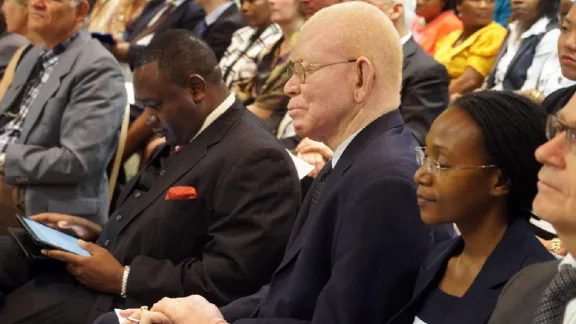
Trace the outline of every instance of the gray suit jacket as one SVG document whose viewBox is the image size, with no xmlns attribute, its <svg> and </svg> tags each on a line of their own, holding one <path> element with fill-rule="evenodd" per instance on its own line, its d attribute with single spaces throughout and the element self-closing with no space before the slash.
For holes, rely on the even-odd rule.
<svg viewBox="0 0 576 324">
<path fill-rule="evenodd" d="M 16 34 L 9 33 L 5 33 L 0 36 L 0 79 L 2 78 L 5 72 L 6 68 L 15 52 L 21 47 L 29 43 L 28 42 L 27 39 L 23 36 Z"/>
<path fill-rule="evenodd" d="M 5 173 L 5 182 L 14 185 L 22 185 L 26 187 L 25 204 L 26 214 L 31 215 L 43 212 L 65 213 L 84 217 L 103 224 L 108 216 L 108 188 L 107 167 L 115 151 L 123 111 L 127 100 L 121 68 L 115 59 L 97 40 L 93 40 L 85 29 L 61 56 L 47 83 L 43 85 L 29 111 L 23 126 L 22 133 L 17 143 L 9 145 L 6 152 Z M 13 83 L 0 104 L 0 113 L 5 112 L 16 100 L 25 87 L 25 83 L 44 47 L 39 45 L 28 52 L 17 69 Z"/>
<path fill-rule="evenodd" d="M 549 261 L 550 262 L 538 263 L 527 267 L 514 276 L 503 289 L 499 297 L 496 307 L 493 312 L 488 324 L 530 324 L 534 313 L 544 291 L 558 270 L 559 260 Z"/>
</svg>

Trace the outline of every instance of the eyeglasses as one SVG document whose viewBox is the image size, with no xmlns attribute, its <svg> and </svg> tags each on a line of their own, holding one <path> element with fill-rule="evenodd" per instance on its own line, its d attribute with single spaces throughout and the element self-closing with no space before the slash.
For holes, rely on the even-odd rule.
<svg viewBox="0 0 576 324">
<path fill-rule="evenodd" d="M 489 168 L 498 167 L 495 165 L 489 165 L 467 166 L 449 166 L 451 167 L 441 165 L 438 161 L 431 159 L 427 157 L 425 151 L 425 147 L 416 147 L 416 159 L 419 165 L 427 167 L 426 171 L 436 175 L 443 171 L 459 170 L 478 169 L 485 169 Z"/>
<path fill-rule="evenodd" d="M 306 70 L 314 69 L 318 69 L 334 65 L 341 64 L 353 63 L 357 61 L 357 59 L 351 59 L 351 60 L 335 62 L 331 63 L 323 64 L 313 64 L 303 65 L 300 61 L 293 62 L 288 66 L 290 73 L 291 73 L 297 76 L 301 84 L 304 84 L 306 79 Z"/>
<path fill-rule="evenodd" d="M 553 115 L 549 115 L 547 119 L 546 128 L 546 136 L 549 140 L 553 139 L 564 132 L 566 132 L 566 144 L 567 150 L 573 153 L 576 153 L 576 129 L 568 126 L 561 121 L 560 119 Z"/>
</svg>

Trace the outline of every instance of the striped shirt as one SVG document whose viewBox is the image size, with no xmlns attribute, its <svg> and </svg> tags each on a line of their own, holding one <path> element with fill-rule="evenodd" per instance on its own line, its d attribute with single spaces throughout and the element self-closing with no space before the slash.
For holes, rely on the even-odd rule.
<svg viewBox="0 0 576 324">
<path fill-rule="evenodd" d="M 245 83 L 251 80 L 256 71 L 258 58 L 263 51 L 278 41 L 282 36 L 282 31 L 275 23 L 267 27 L 258 37 L 257 29 L 249 26 L 239 29 L 233 34 L 231 42 L 220 62 L 220 66 L 225 82 L 229 89 L 233 89 L 235 85 Z"/>
</svg>

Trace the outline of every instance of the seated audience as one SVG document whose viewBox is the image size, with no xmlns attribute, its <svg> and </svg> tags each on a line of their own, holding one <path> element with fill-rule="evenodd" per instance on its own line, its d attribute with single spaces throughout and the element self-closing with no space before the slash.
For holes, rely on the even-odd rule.
<svg viewBox="0 0 576 324">
<path fill-rule="evenodd" d="M 27 28 L 27 11 L 25 7 L 26 2 L 20 3 L 15 0 L 0 1 L 1 8 L 0 17 L 0 78 L 1 80 L 13 56 L 19 49 L 28 44 L 28 42 L 25 36 Z"/>
<path fill-rule="evenodd" d="M 576 7 L 572 7 L 568 13 L 561 22 L 560 31 L 560 35 L 558 39 L 558 47 L 559 66 L 563 77 L 573 82 L 576 81 Z M 576 91 L 576 85 L 572 85 L 558 90 L 546 97 L 542 104 L 542 106 L 547 114 L 555 114 L 567 104 Z"/>
<path fill-rule="evenodd" d="M 545 141 L 545 116 L 538 106 L 527 99 L 511 93 L 489 92 L 484 91 L 467 95 L 456 100 L 434 123 L 426 139 L 426 148 L 418 148 L 418 160 L 421 166 L 414 176 L 418 186 L 418 199 L 422 220 L 429 225 L 455 223 L 461 233 L 459 237 L 436 245 L 428 255 L 420 271 L 411 303 L 388 323 L 465 324 L 483 324 L 488 320 L 503 286 L 516 272 L 533 263 L 548 261 L 555 259 L 536 238 L 529 225 L 531 203 L 537 191 L 536 183 L 540 164 L 534 159 L 533 151 Z"/>
<path fill-rule="evenodd" d="M 500 50 L 493 68 L 486 81 L 485 88 L 495 90 L 508 90 L 513 91 L 522 89 L 523 85 L 535 81 L 530 79 L 538 76 L 547 58 L 554 50 L 560 32 L 557 27 L 558 21 L 558 12 L 560 0 L 516 0 L 511 2 L 511 6 L 515 20 L 509 24 L 509 30 Z"/>
<path fill-rule="evenodd" d="M 237 85 L 247 82 L 254 77 L 256 71 L 258 59 L 261 53 L 279 40 L 282 36 L 282 31 L 279 26 L 272 22 L 270 8 L 267 0 L 242 0 L 241 7 L 242 15 L 248 26 L 238 30 L 233 34 L 231 43 L 220 61 L 220 68 L 222 72 L 224 80 L 229 89 L 234 89 Z"/>
<path fill-rule="evenodd" d="M 490 73 L 500 47 L 506 35 L 506 29 L 492 20 L 495 3 L 491 1 L 459 0 L 457 8 L 463 24 L 463 29 L 455 31 L 440 39 L 436 45 L 435 59 L 446 67 L 451 78 L 450 95 L 462 95 L 481 87 L 485 79 Z"/>
<path fill-rule="evenodd" d="M 576 298 L 576 261 L 574 257 L 576 253 L 576 220 L 574 216 L 576 212 L 576 162 L 575 158 L 576 148 L 576 97 L 572 97 L 566 106 L 558 113 L 558 117 L 549 116 L 547 127 L 547 136 L 549 141 L 536 150 L 536 159 L 544 164 L 539 173 L 538 192 L 533 203 L 533 210 L 541 217 L 553 225 L 568 252 L 565 259 L 536 264 L 526 268 L 511 279 L 503 289 L 495 309 L 488 323 L 495 324 L 574 323 L 576 312 L 574 305 Z"/>
<path fill-rule="evenodd" d="M 148 2 L 150 0 L 107 0 L 105 1 L 97 1 L 91 13 L 88 28 L 90 32 L 108 33 L 117 38 L 122 39 L 123 35 L 126 30 L 126 26 L 139 17 L 144 7 Z"/>
<path fill-rule="evenodd" d="M 31 0 L 28 6 L 30 12 L 28 24 L 30 31 L 38 35 L 44 44 L 29 49 L 16 70 L 14 80 L 0 104 L 0 172 L 1 176 L 0 203 L 4 209 L 0 214 L 0 231 L 4 231 L 7 223 L 13 223 L 14 212 L 29 215 L 46 212 L 72 213 L 100 224 L 105 222 L 109 209 L 107 166 L 114 153 L 123 112 L 127 100 L 120 66 L 107 50 L 84 29 L 85 18 L 91 5 L 86 1 L 73 2 L 69 1 L 47 6 L 44 0 Z"/>
<path fill-rule="evenodd" d="M 117 208 L 103 228 L 88 220 L 62 214 L 41 214 L 32 218 L 62 230 L 72 226 L 83 241 L 80 245 L 92 255 L 87 257 L 54 250 L 42 251 L 45 256 L 62 261 L 66 266 L 46 262 L 30 263 L 17 254 L 18 246 L 6 237 L 0 237 L 0 292 L 5 295 L 5 306 L 0 309 L 0 323 L 90 323 L 102 313 L 113 309 L 150 305 L 164 296 L 179 297 L 200 293 L 215 304 L 223 305 L 235 299 L 252 293 L 269 281 L 273 270 L 278 266 L 299 206 L 298 178 L 287 153 L 266 130 L 229 92 L 222 80 L 217 61 L 209 47 L 185 30 L 172 30 L 161 34 L 153 40 L 135 71 L 136 96 L 138 101 L 154 110 L 166 135 L 167 143 L 152 160 L 146 169 L 129 182 L 120 196 Z"/>
<path fill-rule="evenodd" d="M 180 319 L 172 318 L 174 324 L 187 323 L 191 318 L 197 324 L 223 322 L 256 323 L 384 323 L 409 301 L 419 266 L 433 241 L 432 231 L 420 221 L 413 175 L 416 169 L 413 137 L 404 126 L 399 112 L 402 59 L 400 41 L 390 20 L 374 6 L 359 2 L 347 2 L 322 9 L 305 24 L 291 56 L 293 73 L 284 90 L 290 96 L 289 111 L 299 136 L 322 140 L 336 153 L 317 178 L 299 213 L 283 260 L 270 281 L 259 293 L 236 301 L 210 314 L 204 314 L 201 309 L 178 303 L 181 299 L 164 299 L 162 303 L 181 313 Z M 185 299 L 199 300 L 198 307 L 211 306 L 201 296 L 193 296 Z M 109 315 L 98 323 L 117 323 L 114 313 Z M 139 317 L 142 312 L 130 310 L 122 314 Z M 319 65 L 315 69 L 305 68 L 313 62 Z M 169 310 L 159 306 L 156 311 Z"/>
<path fill-rule="evenodd" d="M 499 24 L 504 27 L 507 27 L 509 20 L 510 14 L 511 16 L 510 0 L 495 0 L 496 6 L 494 11 L 493 20 Z"/>
<path fill-rule="evenodd" d="M 317 12 L 322 9 L 335 4 L 343 2 L 343 0 L 300 0 L 300 2 L 303 8 L 305 14 L 307 20 Z"/>
<path fill-rule="evenodd" d="M 159 5 L 157 0 L 152 0 L 144 9 L 139 19 L 129 26 L 124 36 L 124 40 L 119 40 L 117 44 L 112 50 L 119 60 L 132 64 L 139 54 L 143 46 L 149 43 L 155 34 L 163 30 L 178 28 L 191 30 L 195 36 L 204 40 L 216 54 L 217 59 L 221 59 L 226 49 L 230 44 L 234 32 L 246 25 L 234 1 L 228 0 L 166 0 L 166 4 L 159 4 L 165 8 L 160 15 L 155 10 Z M 145 11 L 149 8 L 150 14 Z M 150 17 L 152 12 L 155 16 Z"/>
<path fill-rule="evenodd" d="M 233 90 L 250 111 L 264 121 L 272 133 L 276 134 L 279 125 L 287 110 L 288 96 L 284 95 L 283 88 L 291 75 L 288 70 L 290 61 L 289 57 L 305 19 L 298 0 L 268 0 L 271 10 L 271 20 L 281 28 L 283 37 L 264 51 L 260 57 L 254 77 L 246 83 L 239 84 Z"/>
<path fill-rule="evenodd" d="M 455 8 L 454 2 L 457 0 L 426 0 L 417 2 L 416 13 L 419 17 L 413 21 L 412 28 L 413 37 L 418 44 L 422 47 L 424 51 L 433 56 L 435 55 L 435 48 L 436 44 L 441 38 L 454 31 L 462 29 L 462 23 L 459 18 L 452 12 Z"/>
</svg>

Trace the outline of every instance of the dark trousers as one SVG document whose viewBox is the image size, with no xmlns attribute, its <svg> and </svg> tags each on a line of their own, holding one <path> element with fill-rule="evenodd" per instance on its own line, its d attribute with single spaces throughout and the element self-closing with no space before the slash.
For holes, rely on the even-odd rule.
<svg viewBox="0 0 576 324">
<path fill-rule="evenodd" d="M 119 324 L 118 318 L 115 313 L 116 312 L 109 312 L 97 318 L 95 322 L 92 324 Z"/>
<path fill-rule="evenodd" d="M 17 323 L 22 324 L 85 324 L 97 294 L 85 288 L 72 276 L 65 270 L 63 263 L 56 261 L 28 261 L 12 238 L 0 235 L 0 323 L 5 324 Z"/>
</svg>

